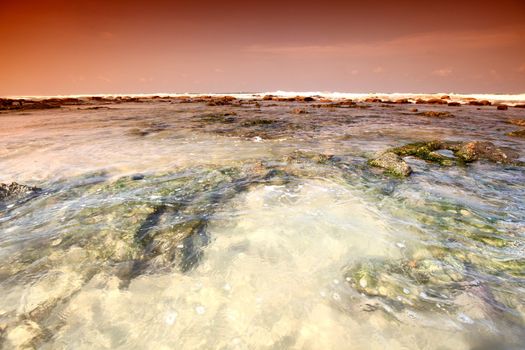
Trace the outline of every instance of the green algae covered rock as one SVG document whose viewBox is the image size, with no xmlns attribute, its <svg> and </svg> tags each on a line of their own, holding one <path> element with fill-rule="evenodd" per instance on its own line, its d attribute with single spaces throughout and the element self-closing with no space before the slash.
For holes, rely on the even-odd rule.
<svg viewBox="0 0 525 350">
<path fill-rule="evenodd" d="M 401 157 L 396 154 L 392 152 L 384 152 L 377 157 L 369 161 L 369 165 L 376 167 L 381 168 L 392 175 L 400 177 L 404 177 L 409 176 L 412 172 L 411 168 Z"/>
<path fill-rule="evenodd" d="M 516 165 L 523 165 L 519 160 L 519 154 L 514 150 L 504 147 L 498 147 L 491 142 L 483 141 L 470 141 L 466 142 L 444 141 L 432 141 L 428 142 L 418 142 L 388 149 L 379 156 L 373 159 L 369 160 L 368 164 L 372 166 L 382 168 L 392 175 L 405 177 L 411 174 L 411 168 L 404 162 L 403 157 L 411 156 L 425 161 L 443 166 L 450 166 L 469 163 L 480 160 L 484 160 L 496 163 Z M 448 151 L 453 153 L 450 156 L 439 153 L 439 151 Z"/>
</svg>

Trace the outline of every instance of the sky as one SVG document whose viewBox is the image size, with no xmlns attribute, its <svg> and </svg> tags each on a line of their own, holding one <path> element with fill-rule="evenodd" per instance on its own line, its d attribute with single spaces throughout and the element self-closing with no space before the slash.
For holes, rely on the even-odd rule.
<svg viewBox="0 0 525 350">
<path fill-rule="evenodd" d="M 525 0 L 471 1 L 452 0 L 426 1 L 396 0 L 358 1 L 260 1 L 96 0 L 0 0 L 0 96 L 26 96 L 33 95 L 215 92 L 219 93 L 276 91 L 403 92 L 430 93 L 439 92 L 474 93 L 525 93 Z"/>
</svg>

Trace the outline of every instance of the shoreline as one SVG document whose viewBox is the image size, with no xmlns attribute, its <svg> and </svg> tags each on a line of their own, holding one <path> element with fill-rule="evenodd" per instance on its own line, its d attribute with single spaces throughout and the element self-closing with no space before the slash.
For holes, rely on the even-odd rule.
<svg viewBox="0 0 525 350">
<path fill-rule="evenodd" d="M 67 106 L 91 106 L 105 104 L 134 103 L 160 102 L 177 103 L 206 103 L 210 106 L 216 106 L 252 104 L 256 104 L 262 101 L 317 103 L 319 107 L 356 107 L 374 104 L 398 104 L 439 105 L 455 107 L 464 106 L 471 106 L 484 107 L 493 106 L 500 110 L 505 110 L 509 107 L 525 108 L 525 94 L 513 95 L 467 95 L 445 94 L 356 94 L 334 93 L 308 93 L 282 92 L 278 91 L 274 93 L 234 94 L 181 94 L 171 95 L 167 94 L 145 95 L 75 95 L 51 97 L 49 96 L 0 98 L 0 111 L 11 110 L 49 109 Z"/>
</svg>

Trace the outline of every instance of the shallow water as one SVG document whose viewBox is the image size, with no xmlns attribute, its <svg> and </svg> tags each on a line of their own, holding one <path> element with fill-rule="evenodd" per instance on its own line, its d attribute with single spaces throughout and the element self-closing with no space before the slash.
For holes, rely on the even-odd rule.
<svg viewBox="0 0 525 350">
<path fill-rule="evenodd" d="M 263 103 L 256 105 L 210 107 L 200 103 L 156 103 L 108 105 L 108 109 L 84 110 L 69 106 L 56 110 L 0 113 L 0 182 L 16 182 L 38 186 L 44 191 L 34 198 L 0 205 L 0 337 L 3 348 L 32 347 L 51 349 L 113 348 L 324 349 L 520 349 L 525 338 L 525 174 L 522 167 L 481 162 L 465 166 L 443 167 L 408 158 L 415 173 L 408 179 L 395 179 L 368 167 L 367 161 L 375 152 L 410 142 L 436 139 L 489 141 L 512 148 L 525 155 L 525 141 L 504 134 L 517 128 L 506 121 L 524 117 L 522 110 L 418 105 L 419 110 L 451 111 L 454 119 L 431 119 L 412 112 L 413 105 L 384 106 L 372 103 L 364 108 L 315 108 L 303 103 Z M 304 114 L 293 114 L 294 107 L 306 110 Z"/>
</svg>

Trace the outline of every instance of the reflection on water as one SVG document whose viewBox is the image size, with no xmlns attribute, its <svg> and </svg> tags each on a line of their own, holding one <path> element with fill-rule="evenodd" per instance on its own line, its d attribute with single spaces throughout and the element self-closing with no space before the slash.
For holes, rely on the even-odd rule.
<svg viewBox="0 0 525 350">
<path fill-rule="evenodd" d="M 304 107 L 308 113 L 294 114 L 295 103 L 273 105 L 262 101 L 262 106 L 211 107 L 200 104 L 124 104 L 101 110 L 59 110 L 0 114 L 5 129 L 0 130 L 0 182 L 18 181 L 44 189 L 37 197 L 25 201 L 2 203 L 0 211 L 0 338 L 4 348 L 207 348 L 256 348 L 337 349 L 341 348 L 404 349 L 519 349 L 525 336 L 525 224 L 525 175 L 523 168 L 481 162 L 464 167 L 442 167 L 407 158 L 415 174 L 404 180 L 389 177 L 367 167 L 367 158 L 377 151 L 406 142 L 436 139 L 489 141 L 524 152 L 525 142 L 504 135 L 513 128 L 505 120 L 518 117 L 520 112 L 441 107 L 454 113 L 454 122 L 417 117 L 408 106 L 333 109 Z"/>
</svg>

